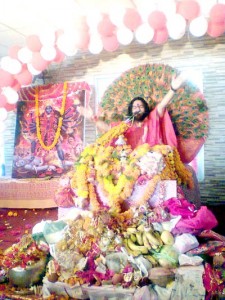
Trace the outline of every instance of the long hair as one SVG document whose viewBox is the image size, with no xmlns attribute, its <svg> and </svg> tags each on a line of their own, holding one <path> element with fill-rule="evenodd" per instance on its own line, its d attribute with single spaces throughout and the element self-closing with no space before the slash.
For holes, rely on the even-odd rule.
<svg viewBox="0 0 225 300">
<path fill-rule="evenodd" d="M 144 118 L 148 116 L 150 112 L 150 109 L 148 104 L 142 97 L 138 96 L 138 97 L 133 98 L 129 104 L 128 107 L 128 116 L 131 117 L 132 117 L 133 114 L 132 113 L 133 103 L 137 100 L 141 101 L 143 105 L 145 110 L 144 114 Z"/>
</svg>

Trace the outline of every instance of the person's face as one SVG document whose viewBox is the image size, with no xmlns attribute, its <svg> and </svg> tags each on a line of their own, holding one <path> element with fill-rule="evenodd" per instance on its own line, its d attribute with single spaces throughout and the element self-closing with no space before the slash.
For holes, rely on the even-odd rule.
<svg viewBox="0 0 225 300">
<path fill-rule="evenodd" d="M 51 114 L 52 110 L 53 110 L 51 106 L 46 106 L 45 110 L 47 114 Z"/>
<path fill-rule="evenodd" d="M 132 109 L 132 113 L 134 117 L 134 120 L 139 121 L 143 121 L 145 117 L 146 116 L 143 116 L 145 112 L 145 108 L 142 102 L 143 101 L 137 100 L 133 103 Z"/>
<path fill-rule="evenodd" d="M 74 142 L 74 138 L 73 137 L 69 137 L 68 140 L 69 144 L 73 144 Z"/>
</svg>

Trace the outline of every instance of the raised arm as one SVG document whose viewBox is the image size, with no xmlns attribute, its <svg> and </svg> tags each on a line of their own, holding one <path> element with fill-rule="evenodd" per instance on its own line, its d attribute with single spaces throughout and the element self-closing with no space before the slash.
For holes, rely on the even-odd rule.
<svg viewBox="0 0 225 300">
<path fill-rule="evenodd" d="M 81 106 L 77 108 L 81 115 L 82 115 L 86 118 L 94 123 L 96 127 L 98 132 L 103 134 L 103 133 L 107 132 L 110 128 L 110 126 L 104 122 L 99 120 L 98 119 L 96 115 L 94 115 L 94 113 L 90 106 L 86 107 L 83 107 Z"/>
<path fill-rule="evenodd" d="M 170 90 L 167 93 L 161 101 L 157 106 L 157 111 L 160 117 L 163 116 L 164 112 L 166 108 L 170 102 L 172 100 L 173 96 L 176 92 L 182 85 L 184 83 L 186 79 L 184 75 L 182 74 L 181 74 L 175 78 L 172 79 L 171 86 Z"/>
</svg>

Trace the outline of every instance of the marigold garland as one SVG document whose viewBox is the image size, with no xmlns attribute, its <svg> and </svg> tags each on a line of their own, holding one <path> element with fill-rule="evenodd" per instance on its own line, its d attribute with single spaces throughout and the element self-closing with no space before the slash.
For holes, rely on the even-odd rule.
<svg viewBox="0 0 225 300">
<path fill-rule="evenodd" d="M 144 206 L 146 203 L 152 196 L 155 190 L 157 185 L 161 179 L 160 175 L 155 175 L 149 182 L 147 185 L 147 186 L 143 192 L 142 197 L 141 195 L 136 203 L 136 206 Z"/>
<path fill-rule="evenodd" d="M 129 145 L 125 145 L 109 146 L 111 140 L 120 137 L 127 127 L 127 124 L 121 123 L 99 138 L 96 143 L 85 148 L 76 164 L 76 169 L 72 181 L 72 187 L 75 188 L 78 196 L 89 201 L 89 205 L 93 211 L 100 211 L 101 205 L 98 200 L 96 188 L 94 182 L 97 182 L 103 194 L 107 198 L 110 214 L 117 215 L 121 214 L 122 206 L 123 202 L 131 196 L 136 182 L 141 173 L 141 169 L 137 164 L 138 160 L 143 156 L 150 151 L 162 153 L 164 159 L 165 165 L 164 169 L 159 173 L 154 175 L 149 181 L 142 195 L 132 204 L 137 207 L 146 204 L 153 194 L 159 181 L 162 180 L 177 180 L 178 185 L 183 184 L 190 187 L 193 185 L 192 174 L 184 165 L 181 161 L 177 149 L 166 145 L 158 145 L 151 147 L 147 144 L 140 145 L 133 150 Z M 125 155 L 122 161 L 121 152 Z"/>
<path fill-rule="evenodd" d="M 109 131 L 104 134 L 99 138 L 97 139 L 96 143 L 100 145 L 104 146 L 114 139 L 115 138 L 119 136 L 127 130 L 129 126 L 130 125 L 124 122 L 121 122 L 120 124 L 116 126 L 111 128 Z"/>
<path fill-rule="evenodd" d="M 95 211 L 99 211 L 100 209 L 100 204 L 97 199 L 96 191 L 95 190 L 95 186 L 91 183 L 89 183 L 88 186 L 89 191 L 90 205 L 91 210 L 95 212 Z"/>
<path fill-rule="evenodd" d="M 36 131 L 37 137 L 41 146 L 44 150 L 49 151 L 53 149 L 56 145 L 59 139 L 63 122 L 63 116 L 65 112 L 66 99 L 67 95 L 67 82 L 64 82 L 63 87 L 63 92 L 62 105 L 60 111 L 59 110 L 60 116 L 58 122 L 58 124 L 54 139 L 51 145 L 47 146 L 44 142 L 42 138 L 41 130 L 40 126 L 39 109 L 39 92 L 38 85 L 35 89 L 35 105 L 36 125 Z"/>
</svg>

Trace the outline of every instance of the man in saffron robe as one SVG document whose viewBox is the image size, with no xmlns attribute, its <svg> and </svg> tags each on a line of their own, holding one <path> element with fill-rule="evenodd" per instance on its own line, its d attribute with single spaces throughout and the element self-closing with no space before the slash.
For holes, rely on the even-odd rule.
<svg viewBox="0 0 225 300">
<path fill-rule="evenodd" d="M 128 107 L 128 117 L 129 119 L 124 122 L 129 122 L 130 126 L 128 130 L 124 134 L 127 140 L 127 143 L 131 145 L 132 149 L 141 144 L 147 143 L 151 146 L 163 144 L 172 146 L 177 148 L 183 163 L 190 163 L 198 153 L 204 142 L 204 140 L 200 140 L 199 142 L 195 141 L 188 146 L 182 144 L 176 134 L 169 114 L 166 108 L 171 101 L 174 95 L 186 80 L 182 73 L 172 80 L 170 89 L 167 93 L 152 111 L 150 111 L 148 104 L 142 97 L 135 97 L 130 103 Z M 103 133 L 107 132 L 112 127 L 119 124 L 117 123 L 107 124 L 96 117 L 90 107 L 86 108 L 80 107 L 79 112 L 89 119 L 95 122 L 98 132 Z"/>
<path fill-rule="evenodd" d="M 131 145 L 133 150 L 137 146 L 147 142 L 151 146 L 162 144 L 168 145 L 172 146 L 177 147 L 177 140 L 176 136 L 171 119 L 166 108 L 172 99 L 174 94 L 180 87 L 186 79 L 181 75 L 179 76 L 173 79 L 171 83 L 171 88 L 164 97 L 158 105 L 151 111 L 146 101 L 141 97 L 135 97 L 130 103 L 128 107 L 128 121 L 131 125 L 128 129 L 124 134 L 128 144 Z M 102 133 L 107 131 L 113 126 L 117 125 L 119 123 L 115 123 L 108 125 L 103 122 L 98 120 L 93 114 L 90 110 L 85 109 L 83 112 L 85 115 L 95 122 L 98 130 Z"/>
<path fill-rule="evenodd" d="M 134 150 L 140 144 L 147 143 L 152 146 L 159 144 L 165 144 L 177 147 L 177 141 L 172 122 L 166 108 L 160 117 L 159 110 L 159 106 L 158 106 L 150 112 L 147 102 L 141 97 L 135 97 L 130 103 L 128 109 L 128 115 L 134 118 L 129 122 L 132 124 L 124 134 L 127 141 Z"/>
</svg>

